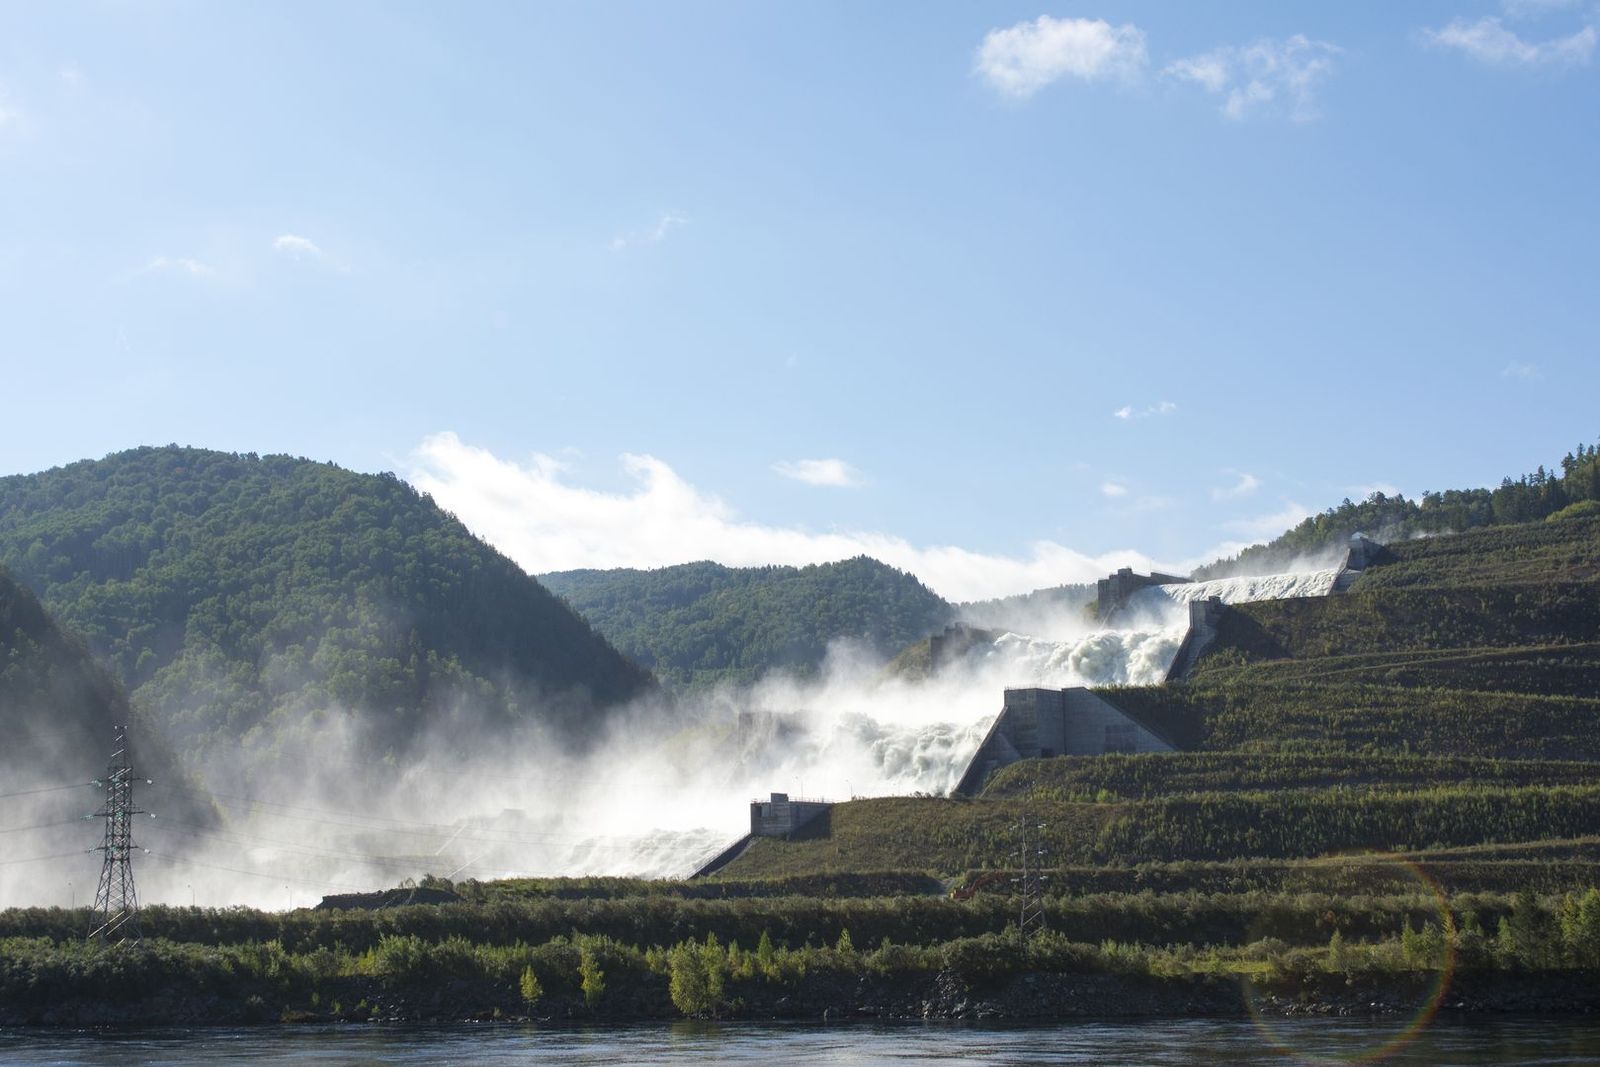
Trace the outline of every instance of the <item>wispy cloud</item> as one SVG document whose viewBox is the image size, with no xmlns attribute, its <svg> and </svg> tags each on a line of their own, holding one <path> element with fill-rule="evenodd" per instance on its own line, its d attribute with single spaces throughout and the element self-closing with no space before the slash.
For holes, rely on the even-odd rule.
<svg viewBox="0 0 1600 1067">
<path fill-rule="evenodd" d="M 1238 499 L 1251 495 L 1260 487 L 1261 482 L 1255 475 L 1245 472 L 1231 472 L 1237 474 L 1237 481 L 1229 486 L 1213 488 L 1210 493 L 1213 500 L 1220 501 Z"/>
<path fill-rule="evenodd" d="M 1077 18 L 1055 18 L 1043 14 L 1035 20 L 988 32 L 977 50 L 974 69 L 993 89 L 1012 98 L 1025 99 L 1052 83 L 1068 76 L 1087 82 L 1113 79 L 1128 81 L 1139 79 L 1147 64 L 1144 32 L 1130 24 L 1114 27 L 1105 21 Z"/>
<path fill-rule="evenodd" d="M 1127 486 L 1119 482 L 1112 480 L 1107 480 L 1101 484 L 1100 490 L 1103 495 L 1112 498 L 1121 498 L 1128 496 L 1129 490 Z"/>
<path fill-rule="evenodd" d="M 209 265 L 193 258 L 157 256 L 149 260 L 142 269 L 140 273 L 152 273 L 167 272 L 199 277 L 213 275 L 215 270 Z"/>
<path fill-rule="evenodd" d="M 296 258 L 321 259 L 324 254 L 322 249 L 311 239 L 291 233 L 286 233 L 273 238 L 272 247 L 274 251 Z"/>
<path fill-rule="evenodd" d="M 1167 416 L 1177 411 L 1179 405 L 1169 401 L 1163 400 L 1141 409 L 1136 409 L 1130 405 L 1126 405 L 1116 410 L 1112 413 L 1115 418 L 1126 421 L 1154 416 Z"/>
<path fill-rule="evenodd" d="M 634 245 L 661 243 L 675 230 L 687 225 L 690 221 L 685 215 L 664 211 L 651 229 L 639 233 L 620 235 L 613 238 L 610 247 L 615 251 L 620 251 Z"/>
<path fill-rule="evenodd" d="M 1224 524 L 1225 529 L 1257 540 L 1270 539 L 1284 532 L 1312 514 L 1312 510 L 1297 502 L 1285 501 L 1282 510 L 1249 518 L 1233 520 Z"/>
<path fill-rule="evenodd" d="M 1356 501 L 1366 500 L 1376 494 L 1381 494 L 1387 497 L 1399 496 L 1403 495 L 1401 489 L 1391 483 L 1383 482 L 1374 483 L 1352 486 L 1347 489 L 1350 499 Z"/>
<path fill-rule="evenodd" d="M 1526 40 L 1496 17 L 1486 16 L 1476 20 L 1456 19 L 1439 30 L 1424 30 L 1424 40 L 1435 46 L 1455 49 L 1478 61 L 1492 66 L 1529 68 L 1583 65 L 1591 60 L 1600 36 L 1592 24 L 1568 35 L 1537 42 Z"/>
<path fill-rule="evenodd" d="M 626 455 L 621 461 L 636 486 L 623 492 L 604 492 L 569 483 L 564 466 L 551 456 L 535 455 L 526 463 L 512 462 L 463 443 L 455 434 L 443 433 L 426 438 L 411 457 L 410 480 L 531 573 L 586 567 L 654 567 L 710 558 L 731 566 L 819 563 L 865 554 L 915 574 L 942 595 L 954 600 L 980 599 L 1099 578 L 1121 566 L 1175 570 L 1179 562 L 1154 560 L 1134 551 L 1115 551 L 1092 557 L 1048 540 L 1033 541 L 1022 555 L 985 554 L 950 545 L 919 546 L 893 534 L 865 531 L 816 531 L 742 521 L 726 503 L 681 479 L 663 460 L 647 455 Z"/>
<path fill-rule="evenodd" d="M 849 488 L 860 487 L 863 483 L 861 473 L 845 461 L 835 458 L 823 459 L 805 459 L 793 461 L 781 461 L 772 465 L 772 469 L 781 476 L 815 486 Z"/>
<path fill-rule="evenodd" d="M 1318 116 L 1314 95 L 1316 86 L 1332 72 L 1334 58 L 1341 51 L 1336 46 L 1297 34 L 1280 41 L 1265 39 L 1243 46 L 1228 46 L 1170 63 L 1163 71 L 1167 76 L 1199 86 L 1211 94 L 1224 97 L 1220 109 L 1229 119 L 1240 120 L 1261 112 L 1283 111 L 1296 121 L 1310 121 Z"/>
<path fill-rule="evenodd" d="M 1515 378 L 1527 380 L 1535 380 L 1542 377 L 1541 371 L 1535 364 L 1518 361 L 1512 361 L 1502 370 L 1501 375 L 1508 378 Z"/>
</svg>

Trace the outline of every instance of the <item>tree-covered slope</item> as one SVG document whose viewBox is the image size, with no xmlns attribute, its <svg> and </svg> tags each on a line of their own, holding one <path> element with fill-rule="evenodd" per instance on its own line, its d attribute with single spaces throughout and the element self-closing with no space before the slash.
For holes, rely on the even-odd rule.
<svg viewBox="0 0 1600 1067">
<path fill-rule="evenodd" d="M 1348 501 L 1307 518 L 1270 542 L 1251 546 L 1232 559 L 1220 560 L 1197 569 L 1193 576 L 1199 580 L 1237 573 L 1271 573 L 1287 569 L 1301 559 L 1340 549 L 1353 534 L 1360 533 L 1390 543 L 1441 534 L 1459 533 L 1483 527 L 1515 525 L 1546 519 L 1600 515 L 1600 445 L 1580 445 L 1559 462 L 1560 472 L 1541 467 L 1516 479 L 1506 476 L 1498 487 L 1424 492 L 1418 501 L 1378 492 L 1359 502 Z"/>
<path fill-rule="evenodd" d="M 599 707 L 627 699 L 652 684 L 649 675 L 615 651 L 555 597 L 423 495 L 390 475 L 365 475 L 294 457 L 229 454 L 174 446 L 137 449 L 40 473 L 0 478 L 0 557 L 60 620 L 80 635 L 187 757 L 249 737 L 258 742 L 315 723 L 328 712 L 349 711 L 383 745 L 402 746 L 424 726 L 451 715 L 504 726 L 539 720 L 581 733 Z"/>
<path fill-rule="evenodd" d="M 88 782 L 102 773 L 119 726 L 127 727 L 132 759 L 140 775 L 174 782 L 178 764 L 162 740 L 131 710 L 126 693 L 93 659 L 81 641 L 61 629 L 35 596 L 0 566 L 0 735 L 7 739 L 0 746 L 0 779 L 29 797 L 40 798 L 60 787 Z M 85 812 L 92 809 L 94 797 L 87 791 L 59 799 Z M 14 798 L 7 807 L 14 808 L 21 802 Z"/>
<path fill-rule="evenodd" d="M 911 575 L 864 556 L 840 562 L 800 567 L 730 568 L 708 561 L 650 570 L 579 570 L 541 575 L 541 580 L 575 607 L 609 640 L 666 680 L 684 686 L 724 680 L 747 682 L 776 667 L 806 672 L 820 665 L 831 641 L 860 639 L 885 656 L 943 626 L 952 616 L 952 607 Z"/>
</svg>

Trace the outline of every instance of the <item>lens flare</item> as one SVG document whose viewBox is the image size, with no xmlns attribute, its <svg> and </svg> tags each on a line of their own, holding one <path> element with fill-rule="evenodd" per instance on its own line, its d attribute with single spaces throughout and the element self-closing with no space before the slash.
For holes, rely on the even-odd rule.
<svg viewBox="0 0 1600 1067">
<path fill-rule="evenodd" d="M 1248 975 L 1242 981 L 1246 1007 L 1256 1027 L 1271 1047 L 1301 1063 L 1322 1066 L 1365 1064 L 1377 1063 L 1394 1055 L 1415 1041 L 1433 1022 L 1448 992 L 1456 965 L 1456 926 L 1445 892 L 1436 880 L 1416 862 L 1400 855 L 1380 853 L 1333 859 L 1329 864 L 1347 868 L 1363 864 L 1381 865 L 1391 870 L 1404 872 L 1420 884 L 1435 901 L 1443 938 L 1442 958 L 1418 1008 L 1405 1025 L 1381 1042 L 1344 1053 L 1314 1051 L 1294 1042 L 1283 1026 L 1284 1016 L 1271 1012 L 1264 993 Z"/>
</svg>

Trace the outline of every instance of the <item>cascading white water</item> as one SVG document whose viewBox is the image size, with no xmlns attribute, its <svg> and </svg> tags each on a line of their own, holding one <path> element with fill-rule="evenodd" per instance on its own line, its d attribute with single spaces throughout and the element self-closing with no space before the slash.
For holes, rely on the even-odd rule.
<svg viewBox="0 0 1600 1067">
<path fill-rule="evenodd" d="M 1338 568 L 1306 572 L 1259 576 L 1245 576 L 1193 583 L 1152 586 L 1138 592 L 1131 599 L 1131 606 L 1136 610 L 1159 604 L 1163 601 L 1185 604 L 1199 599 L 1218 598 L 1229 605 L 1256 601 L 1325 596 L 1331 593 L 1340 572 Z"/>
<path fill-rule="evenodd" d="M 1187 603 L 1215 596 L 1228 603 L 1329 595 L 1339 572 L 1333 569 L 1298 573 L 1149 587 L 1130 601 L 1126 626 L 1091 631 L 1066 640 L 1047 640 L 1009 632 L 973 648 L 920 683 L 879 679 L 870 682 L 848 670 L 829 672 L 828 681 L 814 687 L 764 686 L 751 695 L 758 705 L 792 708 L 797 729 L 775 750 L 749 752 L 740 770 L 752 781 L 772 781 L 774 789 L 800 780 L 834 796 L 846 776 L 849 795 L 877 795 L 948 791 L 959 777 L 990 725 L 1003 688 L 1033 686 L 1056 688 L 1078 685 L 1155 684 L 1164 679 L 1188 629 Z"/>
<path fill-rule="evenodd" d="M 1230 603 L 1329 593 L 1336 570 L 1147 588 L 1134 596 L 1122 627 L 1091 630 L 1057 641 L 1008 632 L 942 664 L 923 680 L 884 675 L 881 662 L 840 646 L 816 678 L 803 680 L 776 673 L 752 689 L 711 693 L 668 715 L 649 707 L 584 759 L 552 760 L 543 746 L 485 751 L 469 774 L 418 766 L 396 783 L 382 808 L 391 820 L 362 827 L 360 840 L 304 842 L 251 851 L 262 877 L 208 890 L 210 899 L 276 904 L 285 865 L 320 883 L 391 884 L 406 873 L 488 878 L 517 874 L 685 876 L 746 830 L 748 801 L 774 791 L 832 798 L 949 792 L 993 721 L 1006 687 L 1159 683 L 1164 677 L 1187 629 L 1187 601 L 1215 595 Z M 284 843 L 296 832 L 260 810 L 234 829 Z M 479 828 L 444 842 L 398 826 L 393 819 Z M 158 899 L 179 900 L 197 878 L 186 870 L 154 886 Z M 667 736 L 659 726 L 688 710 L 698 725 Z M 379 857 L 381 864 L 320 854 L 320 850 Z M 1069 614 L 1050 632 L 1070 634 L 1075 621 Z M 217 859 L 219 872 L 240 862 L 236 852 Z"/>
</svg>

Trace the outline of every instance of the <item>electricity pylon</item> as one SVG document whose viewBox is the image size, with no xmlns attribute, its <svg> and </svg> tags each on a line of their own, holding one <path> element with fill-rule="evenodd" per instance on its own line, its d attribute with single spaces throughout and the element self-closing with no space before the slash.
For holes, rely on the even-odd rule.
<svg viewBox="0 0 1600 1067">
<path fill-rule="evenodd" d="M 1019 824 L 1020 887 L 1019 933 L 1025 942 L 1032 934 L 1045 928 L 1043 901 L 1043 878 L 1046 853 L 1043 838 L 1044 823 L 1032 823 L 1030 816 L 1024 815 Z M 1032 843 L 1029 839 L 1030 825 L 1037 833 Z"/>
<path fill-rule="evenodd" d="M 104 778 L 95 782 L 106 790 L 103 808 L 93 816 L 105 818 L 104 843 L 93 851 L 103 852 L 103 864 L 96 895 L 90 938 L 102 942 L 139 941 L 138 900 L 131 863 L 134 846 L 132 839 L 132 819 L 143 812 L 133 806 L 134 772 L 129 762 L 125 726 L 117 726 L 114 749 Z"/>
</svg>

